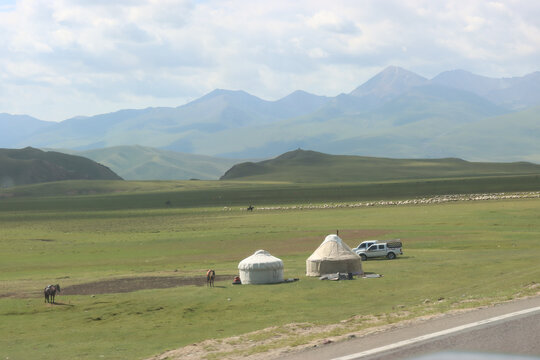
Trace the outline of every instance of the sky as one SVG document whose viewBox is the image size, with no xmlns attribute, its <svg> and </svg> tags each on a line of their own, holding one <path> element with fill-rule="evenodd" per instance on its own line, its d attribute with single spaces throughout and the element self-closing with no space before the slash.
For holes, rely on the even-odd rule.
<svg viewBox="0 0 540 360">
<path fill-rule="evenodd" d="M 333 96 L 351 91 L 390 65 L 402 67 L 429 79 L 446 70 L 461 69 L 489 77 L 507 77 L 520 76 L 540 70 L 540 0 L 491 1 L 487 0 L 298 0 L 246 1 L 224 0 L 0 0 L 0 113 L 25 114 L 47 121 L 60 121 L 77 116 L 88 116 L 120 110 L 164 106 L 180 106 L 217 88 L 244 91 L 266 100 L 276 100 L 300 89 L 319 95 Z"/>
</svg>

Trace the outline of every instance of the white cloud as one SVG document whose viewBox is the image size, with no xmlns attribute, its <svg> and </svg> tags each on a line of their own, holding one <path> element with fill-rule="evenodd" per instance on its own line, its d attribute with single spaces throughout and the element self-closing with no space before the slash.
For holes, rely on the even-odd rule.
<svg viewBox="0 0 540 360">
<path fill-rule="evenodd" d="M 243 89 L 265 99 L 276 99 L 298 89 L 324 95 L 334 95 L 352 90 L 388 65 L 402 66 L 429 78 L 444 70 L 461 68 L 489 76 L 515 76 L 538 70 L 540 54 L 540 3 L 515 0 L 505 1 L 458 0 L 443 2 L 424 0 L 399 1 L 309 0 L 291 1 L 187 0 L 84 1 L 80 0 L 19 0 L 0 8 L 0 45 L 3 50 L 0 60 L 0 112 L 25 113 L 47 120 L 60 120 L 77 115 L 89 115 L 126 108 L 140 108 L 150 106 L 176 106 L 217 88 Z"/>
<path fill-rule="evenodd" d="M 321 29 L 327 31 L 339 33 L 356 33 L 360 30 L 355 23 L 351 20 L 347 20 L 337 15 L 333 12 L 323 10 L 308 18 L 306 22 L 309 26 L 315 29 Z"/>
</svg>

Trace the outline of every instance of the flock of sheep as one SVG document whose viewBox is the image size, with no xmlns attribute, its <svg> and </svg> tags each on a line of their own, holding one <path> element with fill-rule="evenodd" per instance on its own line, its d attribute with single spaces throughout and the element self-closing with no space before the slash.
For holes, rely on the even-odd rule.
<svg viewBox="0 0 540 360">
<path fill-rule="evenodd" d="M 513 199 L 540 198 L 540 191 L 535 192 L 501 193 L 467 194 L 442 195 L 406 200 L 383 200 L 371 202 L 343 203 L 324 204 L 314 205 L 312 204 L 304 205 L 257 207 L 253 209 L 260 210 L 293 210 L 316 209 L 341 208 L 369 207 L 372 206 L 391 206 L 410 205 L 431 204 L 461 201 L 479 201 L 494 200 Z M 229 211 L 233 209 L 229 207 L 224 207 L 223 211 Z"/>
</svg>

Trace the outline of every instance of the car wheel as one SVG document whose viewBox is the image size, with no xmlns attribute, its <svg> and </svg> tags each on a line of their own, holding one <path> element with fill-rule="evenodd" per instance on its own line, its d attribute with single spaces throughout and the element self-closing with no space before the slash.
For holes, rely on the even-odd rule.
<svg viewBox="0 0 540 360">
<path fill-rule="evenodd" d="M 392 252 L 391 252 L 387 254 L 387 258 L 391 260 L 396 258 L 396 255 Z"/>
<path fill-rule="evenodd" d="M 367 256 L 365 254 L 361 254 L 360 256 L 362 261 L 366 261 L 367 260 Z"/>
</svg>

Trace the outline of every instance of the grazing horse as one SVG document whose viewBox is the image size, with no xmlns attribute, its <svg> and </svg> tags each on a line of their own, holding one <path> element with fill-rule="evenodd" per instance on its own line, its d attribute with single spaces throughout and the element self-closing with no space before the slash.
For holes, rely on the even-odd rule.
<svg viewBox="0 0 540 360">
<path fill-rule="evenodd" d="M 57 284 L 55 285 L 48 285 L 44 290 L 44 292 L 45 302 L 50 303 L 55 303 L 55 298 L 56 292 L 60 292 L 61 290 L 59 285 Z"/>
<path fill-rule="evenodd" d="M 248 206 L 247 211 L 253 211 L 254 207 L 255 206 L 249 205 L 249 208 Z"/>
<path fill-rule="evenodd" d="M 207 286 L 214 287 L 215 273 L 215 271 L 211 269 L 207 271 Z"/>
</svg>

